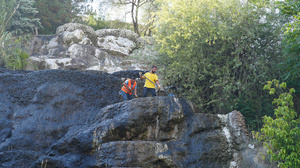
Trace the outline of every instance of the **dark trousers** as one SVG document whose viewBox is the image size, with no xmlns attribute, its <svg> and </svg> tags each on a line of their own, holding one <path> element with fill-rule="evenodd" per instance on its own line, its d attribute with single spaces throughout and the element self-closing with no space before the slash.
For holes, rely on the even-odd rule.
<svg viewBox="0 0 300 168">
<path fill-rule="evenodd" d="M 148 88 L 144 87 L 143 93 L 143 97 L 147 97 L 147 93 L 150 92 L 152 96 L 156 96 L 156 93 L 155 88 Z"/>
<path fill-rule="evenodd" d="M 123 101 L 125 101 L 133 99 L 132 97 L 133 96 L 129 94 L 124 92 L 125 91 L 120 90 L 119 93 L 123 98 Z"/>
</svg>

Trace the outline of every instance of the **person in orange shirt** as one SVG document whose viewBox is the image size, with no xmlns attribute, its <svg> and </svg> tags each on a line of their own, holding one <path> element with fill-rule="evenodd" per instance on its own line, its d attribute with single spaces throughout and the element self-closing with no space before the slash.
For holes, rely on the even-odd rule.
<svg viewBox="0 0 300 168">
<path fill-rule="evenodd" d="M 123 86 L 119 92 L 119 94 L 123 97 L 123 101 L 125 101 L 133 99 L 132 96 L 133 91 L 136 98 L 137 96 L 137 84 L 135 78 L 132 78 L 127 80 L 123 83 Z"/>
<path fill-rule="evenodd" d="M 155 73 L 157 69 L 157 67 L 156 66 L 152 66 L 151 71 L 152 72 L 148 72 L 143 75 L 142 76 L 142 72 L 140 72 L 140 78 L 142 79 L 146 79 L 145 82 L 143 93 L 143 97 L 147 97 L 147 93 L 150 92 L 152 96 L 156 96 L 155 85 L 156 83 L 157 85 L 159 90 L 160 90 L 160 86 L 157 75 Z"/>
</svg>

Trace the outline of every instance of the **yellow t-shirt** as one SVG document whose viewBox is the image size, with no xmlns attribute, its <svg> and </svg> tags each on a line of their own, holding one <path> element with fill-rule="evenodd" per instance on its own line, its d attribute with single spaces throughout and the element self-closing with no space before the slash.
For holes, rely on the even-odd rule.
<svg viewBox="0 0 300 168">
<path fill-rule="evenodd" d="M 157 75 L 149 72 L 148 72 L 143 75 L 148 78 L 145 79 L 145 83 L 144 87 L 151 88 L 155 88 L 155 84 L 152 83 L 156 83 L 156 82 L 158 79 Z M 148 81 L 150 80 L 153 82 Z"/>
</svg>

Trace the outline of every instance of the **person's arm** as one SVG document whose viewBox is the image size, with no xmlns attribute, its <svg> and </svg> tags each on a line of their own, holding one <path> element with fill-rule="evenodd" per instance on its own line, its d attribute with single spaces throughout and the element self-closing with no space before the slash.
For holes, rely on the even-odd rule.
<svg viewBox="0 0 300 168">
<path fill-rule="evenodd" d="M 135 87 L 134 90 L 135 97 L 139 97 L 137 95 L 137 89 Z"/>
<path fill-rule="evenodd" d="M 155 79 L 155 83 L 156 83 L 159 90 L 160 90 L 160 86 L 159 81 L 157 76 L 156 74 L 154 81 Z"/>
<path fill-rule="evenodd" d="M 131 91 L 131 89 L 128 85 L 128 81 L 126 81 L 123 83 L 123 87 L 124 86 Z"/>
<path fill-rule="evenodd" d="M 145 79 L 144 74 L 143 76 L 141 71 L 139 74 L 140 75 L 140 79 Z"/>
<path fill-rule="evenodd" d="M 136 98 L 137 96 L 137 82 L 135 82 L 135 84 L 134 88 L 132 88 L 134 92 Z"/>
<path fill-rule="evenodd" d="M 156 80 L 156 84 L 157 84 L 159 91 L 160 89 L 160 85 L 158 80 Z"/>
</svg>

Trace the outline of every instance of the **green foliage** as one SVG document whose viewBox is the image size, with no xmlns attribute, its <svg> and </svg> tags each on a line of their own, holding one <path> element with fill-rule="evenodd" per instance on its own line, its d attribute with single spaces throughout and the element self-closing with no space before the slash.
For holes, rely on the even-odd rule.
<svg viewBox="0 0 300 168">
<path fill-rule="evenodd" d="M 8 31 L 13 31 L 18 35 L 26 33 L 30 33 L 34 32 L 36 27 L 40 27 L 40 19 L 36 18 L 36 14 L 38 13 L 37 9 L 34 6 L 34 0 L 18 0 L 20 1 L 16 2 L 15 6 L 18 6 L 18 8 L 12 18 L 11 21 L 10 27 L 7 27 Z"/>
<path fill-rule="evenodd" d="M 300 59 L 299 55 L 300 51 L 300 42 L 299 44 L 300 38 L 300 1 L 290 0 L 283 1 L 278 1 L 280 11 L 283 16 L 290 18 L 290 21 L 286 23 L 283 29 L 284 32 L 282 44 L 283 49 L 282 52 L 283 61 L 276 66 L 278 71 L 282 72 L 282 79 L 288 82 L 289 86 L 294 87 L 297 91 L 295 95 L 295 100 L 300 100 Z M 295 108 L 299 113 L 300 107 L 300 103 L 295 104 Z"/>
<path fill-rule="evenodd" d="M 120 8 L 124 7 L 126 8 L 131 7 L 130 12 L 133 30 L 133 31 L 139 35 L 147 35 L 145 34 L 151 35 L 151 32 L 153 28 L 153 24 L 155 15 L 151 13 L 157 11 L 156 5 L 156 1 L 154 0 L 106 0 L 107 2 L 111 2 L 111 5 L 120 7 Z M 146 13 L 147 14 L 141 17 L 142 12 Z M 146 23 L 142 23 L 143 20 Z"/>
<path fill-rule="evenodd" d="M 13 16 L 13 14 L 17 11 L 15 10 L 17 5 L 16 4 L 16 0 L 0 0 L 0 9 L 1 17 L 5 17 L 3 19 L 7 21 L 11 20 L 10 19 L 9 17 Z M 10 23 L 8 21 L 5 26 L 6 27 L 10 27 Z"/>
<path fill-rule="evenodd" d="M 85 4 L 82 2 L 87 2 L 91 0 L 63 0 L 65 1 L 57 0 L 35 0 L 35 4 L 39 12 L 36 16 L 41 19 L 42 28 L 40 31 L 41 34 L 51 34 L 55 33 L 57 27 L 69 22 L 76 21 L 79 17 L 76 15 L 81 13 L 83 9 L 81 4 Z"/>
<path fill-rule="evenodd" d="M 46 0 L 36 0 L 35 4 L 39 12 L 36 16 L 41 19 L 42 29 L 38 31 L 43 34 L 51 34 L 55 33 L 57 27 L 61 25 L 73 21 L 71 20 L 77 16 L 72 12 L 73 7 L 70 7 L 71 3 L 71 0 L 68 0 L 64 2 L 64 3 L 58 0 L 54 0 L 50 1 Z"/>
<path fill-rule="evenodd" d="M 40 24 L 39 19 L 35 17 L 37 12 L 36 8 L 32 5 L 34 5 L 34 0 L 18 0 L 20 1 L 14 0 L 0 0 L 0 5 L 1 11 L 7 14 L 7 16 L 13 17 L 4 19 L 8 21 L 6 25 L 5 26 L 7 31 L 14 32 L 14 34 L 22 34 L 26 33 L 33 32 L 35 28 L 36 27 L 40 26 Z"/>
<path fill-rule="evenodd" d="M 25 52 L 20 49 L 21 47 L 21 39 L 19 38 L 14 38 L 10 32 L 6 31 L 6 26 L 9 20 L 14 13 L 10 14 L 12 15 L 6 19 L 6 13 L 2 12 L 2 14 L 0 17 L 0 26 L 1 24 L 0 31 L 0 58 L 0 65 L 1 67 L 5 67 L 13 69 L 24 69 L 27 63 L 27 60 L 29 56 Z"/>
<path fill-rule="evenodd" d="M 299 45 L 300 37 L 300 12 L 299 15 L 294 16 L 296 20 L 292 23 L 288 23 L 284 29 L 285 31 L 284 36 L 283 47 L 284 45 L 283 56 L 285 59 L 285 61 L 279 64 L 279 68 L 284 72 L 285 79 L 293 80 L 297 79 L 298 81 L 300 78 L 300 59 L 299 55 L 300 51 L 300 43 Z"/>
<path fill-rule="evenodd" d="M 6 56 L 5 62 L 5 66 L 10 69 L 17 70 L 21 70 L 25 69 L 26 66 L 28 62 L 27 59 L 28 61 L 29 56 L 26 52 L 21 50 L 22 49 L 16 49 L 14 52 L 14 54 L 7 57 Z"/>
<path fill-rule="evenodd" d="M 277 104 L 277 109 L 274 110 L 275 119 L 266 115 L 263 119 L 264 124 L 261 130 L 262 134 L 261 139 L 265 141 L 264 144 L 268 149 L 268 153 L 273 161 L 279 161 L 278 167 L 284 167 L 282 168 L 300 167 L 300 131 L 299 124 L 300 126 L 300 120 L 297 116 L 297 114 L 292 107 L 294 106 L 292 93 L 295 93 L 295 89 L 291 89 L 287 92 L 282 91 L 287 87 L 285 82 L 281 83 L 277 80 L 268 81 L 268 84 L 264 86 L 264 90 L 268 90 L 271 95 L 275 94 L 277 88 L 278 90 L 283 92 L 279 96 L 279 98 L 274 98 L 273 104 Z"/>
<path fill-rule="evenodd" d="M 132 30 L 133 32 L 133 28 L 132 24 L 123 21 L 117 20 L 105 20 L 104 18 L 100 17 L 96 17 L 96 15 L 94 14 L 90 14 L 87 19 L 84 19 L 84 17 L 80 20 L 78 22 L 83 24 L 91 26 L 94 30 L 105 29 L 123 29 Z"/>
<path fill-rule="evenodd" d="M 153 42 L 155 42 L 156 41 L 152 38 L 146 37 L 140 37 L 143 38 L 143 42 L 138 45 L 137 48 L 139 48 L 133 51 L 133 52 L 127 59 L 136 61 L 141 64 L 146 65 L 155 65 L 157 61 L 157 58 L 159 54 L 158 49 L 159 51 L 159 46 Z"/>
<path fill-rule="evenodd" d="M 100 17 L 96 17 L 96 13 L 91 13 L 88 17 L 87 22 L 86 20 L 87 24 L 87 25 L 91 26 L 94 30 L 97 30 L 107 28 L 108 26 L 107 22 L 103 19 L 105 18 Z"/>
<path fill-rule="evenodd" d="M 106 28 L 117 29 L 123 29 L 132 30 L 133 32 L 133 28 L 132 24 L 122 21 L 118 20 L 110 20 L 106 21 L 107 28 L 106 26 Z"/>
<path fill-rule="evenodd" d="M 239 97 L 239 98 L 235 107 L 235 109 L 237 109 L 242 113 L 245 118 L 245 120 L 248 130 L 258 130 L 262 127 L 263 123 L 261 119 L 264 115 L 273 116 L 273 108 L 272 104 L 268 103 L 272 100 L 271 96 L 263 96 L 260 94 L 256 96 L 252 96 L 250 99 L 247 95 L 248 94 L 244 94 Z M 251 98 L 255 97 L 255 99 Z"/>
<path fill-rule="evenodd" d="M 151 0 L 148 4 L 143 6 L 142 11 L 143 9 L 143 15 L 142 13 L 139 27 L 141 36 L 151 36 L 154 30 L 154 25 L 156 18 L 156 13 L 158 9 L 158 5 L 155 0 Z"/>
<path fill-rule="evenodd" d="M 293 16 L 298 14 L 299 11 L 300 13 L 300 1 L 294 0 L 286 0 L 284 1 L 277 1 L 278 5 L 279 3 L 279 8 L 282 13 L 288 16 Z"/>
<path fill-rule="evenodd" d="M 105 18 L 101 16 L 96 17 L 96 13 L 90 13 L 87 15 L 87 19 L 81 19 L 84 21 L 79 21 L 83 24 L 85 24 L 91 26 L 94 30 L 105 29 L 123 29 L 132 30 L 133 32 L 133 28 L 132 24 L 123 21 L 117 20 L 105 20 Z"/>
<path fill-rule="evenodd" d="M 29 57 L 29 56 L 26 52 L 21 49 L 21 38 L 17 38 L 12 36 L 11 33 L 7 32 L 5 32 L 1 35 L 0 33 L 1 38 L 0 41 L 2 45 L 2 46 L 0 49 L 1 54 L 0 59 L 0 66 L 15 70 L 19 70 L 24 69 L 28 62 L 27 61 Z"/>
<path fill-rule="evenodd" d="M 259 120 L 265 111 L 258 115 L 256 110 L 265 105 L 260 102 L 263 98 L 261 86 L 264 82 L 266 78 L 272 78 L 279 73 L 271 69 L 277 63 L 281 61 L 280 54 L 281 28 L 283 23 L 280 15 L 277 15 L 273 4 L 265 1 L 257 1 L 254 3 L 243 3 L 238 0 L 230 0 L 226 1 L 214 0 L 160 0 L 160 9 L 157 14 L 158 18 L 156 25 L 157 40 L 161 46 L 159 62 L 163 73 L 165 85 L 175 85 L 180 93 L 197 104 L 202 110 L 206 111 L 221 113 L 227 112 L 240 106 L 245 111 L 241 111 L 245 117 L 250 114 L 257 115 L 253 117 Z"/>
</svg>

